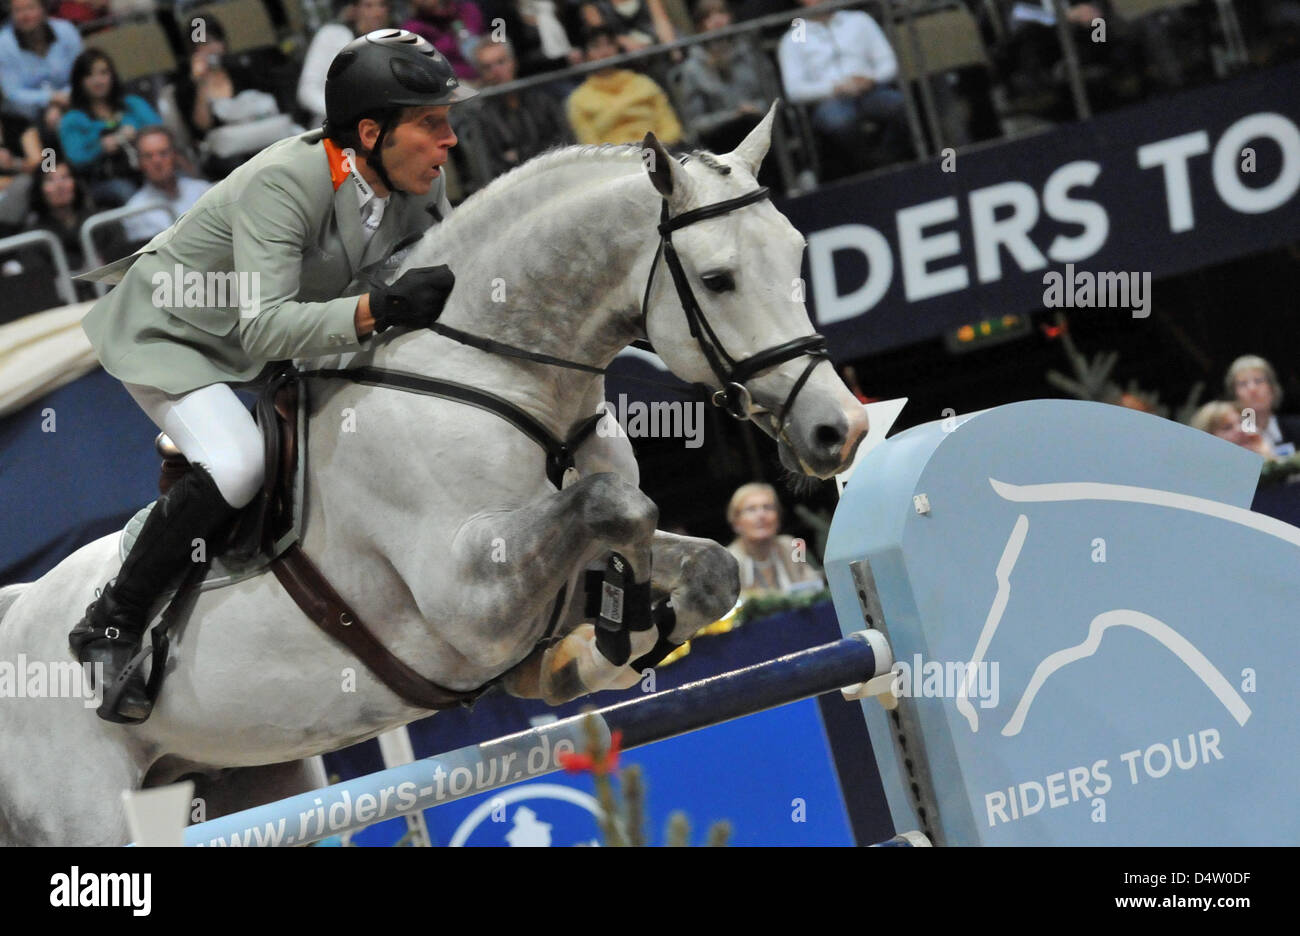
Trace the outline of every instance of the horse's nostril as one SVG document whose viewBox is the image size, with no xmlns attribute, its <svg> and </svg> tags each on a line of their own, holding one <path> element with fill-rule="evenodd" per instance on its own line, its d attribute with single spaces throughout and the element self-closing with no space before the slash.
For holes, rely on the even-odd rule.
<svg viewBox="0 0 1300 936">
<path fill-rule="evenodd" d="M 833 450 L 838 451 L 845 441 L 845 434 L 843 428 L 827 424 L 820 424 L 813 431 L 813 444 L 818 450 L 827 451 Z"/>
</svg>

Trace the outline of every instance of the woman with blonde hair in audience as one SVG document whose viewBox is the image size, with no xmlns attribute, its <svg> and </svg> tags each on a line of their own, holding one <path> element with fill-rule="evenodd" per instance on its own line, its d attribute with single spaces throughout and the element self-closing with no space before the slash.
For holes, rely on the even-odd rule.
<svg viewBox="0 0 1300 936">
<path fill-rule="evenodd" d="M 750 483 L 737 488 L 727 507 L 727 518 L 738 537 L 727 547 L 739 563 L 742 595 L 760 593 L 781 593 L 817 587 L 825 583 L 820 571 L 806 551 L 806 545 L 787 535 L 780 535 L 781 511 L 775 490 L 770 484 Z"/>
<path fill-rule="evenodd" d="M 1225 389 L 1230 398 L 1234 399 L 1248 428 L 1252 427 L 1272 445 L 1279 455 L 1292 455 L 1300 443 L 1300 417 L 1280 415 L 1276 412 L 1282 401 L 1282 389 L 1274 369 L 1268 361 L 1256 355 L 1246 355 L 1237 358 L 1229 367 L 1225 377 Z"/>
<path fill-rule="evenodd" d="M 1242 428 L 1241 416 L 1236 406 L 1232 403 L 1224 401 L 1213 401 L 1202 406 L 1191 419 L 1191 427 L 1216 435 L 1225 440 L 1254 452 L 1268 459 L 1275 459 L 1277 455 L 1268 439 L 1258 432 L 1248 432 Z"/>
</svg>

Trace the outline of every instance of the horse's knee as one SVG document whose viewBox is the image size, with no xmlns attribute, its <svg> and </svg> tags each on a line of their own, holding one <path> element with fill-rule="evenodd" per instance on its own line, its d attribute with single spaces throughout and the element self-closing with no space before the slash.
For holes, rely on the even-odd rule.
<svg viewBox="0 0 1300 936">
<path fill-rule="evenodd" d="M 737 560 L 729 551 L 720 545 L 713 543 L 694 551 L 686 558 L 682 568 L 682 583 L 694 608 L 711 620 L 719 619 L 734 606 L 740 591 L 739 569 Z"/>
<path fill-rule="evenodd" d="M 610 542 L 627 543 L 651 538 L 658 523 L 658 506 L 634 485 L 613 473 L 602 473 L 587 477 L 586 495 L 582 509 L 584 522 L 593 533 Z"/>
</svg>

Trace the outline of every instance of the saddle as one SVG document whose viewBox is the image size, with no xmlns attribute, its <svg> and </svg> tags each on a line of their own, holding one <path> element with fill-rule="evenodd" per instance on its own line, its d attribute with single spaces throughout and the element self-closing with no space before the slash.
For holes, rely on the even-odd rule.
<svg viewBox="0 0 1300 936">
<path fill-rule="evenodd" d="M 254 417 L 262 431 L 264 458 L 264 481 L 258 496 L 240 513 L 218 555 L 232 564 L 275 559 L 297 540 L 298 519 L 296 513 L 301 499 L 300 478 L 296 472 L 299 443 L 299 397 L 302 390 L 296 371 L 287 367 L 273 373 L 262 389 L 255 406 Z M 192 467 L 190 463 L 164 432 L 155 439 L 155 448 L 163 458 L 158 485 L 160 494 L 164 493 Z"/>
</svg>

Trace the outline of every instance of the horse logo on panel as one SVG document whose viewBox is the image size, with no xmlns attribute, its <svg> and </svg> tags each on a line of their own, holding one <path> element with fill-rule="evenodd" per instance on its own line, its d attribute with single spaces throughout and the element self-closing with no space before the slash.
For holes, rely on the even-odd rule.
<svg viewBox="0 0 1300 936">
<path fill-rule="evenodd" d="M 1205 685 L 1238 724 L 1244 726 L 1252 713 L 1249 705 L 1230 681 L 1202 650 L 1169 623 L 1134 609 L 1115 609 L 1097 614 L 1090 622 L 1086 638 L 1078 644 L 1053 653 L 1040 662 L 1001 734 L 1009 737 L 1021 732 L 1035 697 L 1055 671 L 1095 655 L 1109 627 L 1131 627 L 1147 635 L 1183 662 Z M 1013 485 L 990 478 L 989 483 L 1000 497 L 1014 503 L 1063 503 L 1096 500 L 1146 505 L 1199 514 L 1224 523 L 1235 524 L 1300 548 L 1300 530 L 1274 519 L 1233 506 L 1170 491 L 1097 483 L 1068 483 L 1033 485 Z M 1031 527 L 1028 515 L 1020 514 L 997 564 L 997 592 L 966 671 L 968 680 L 983 659 L 1013 592 L 1012 574 Z M 979 718 L 964 686 L 955 703 L 973 731 L 979 731 Z"/>
<path fill-rule="evenodd" d="M 928 755 L 938 811 L 950 842 L 1114 844 L 1283 841 L 1300 833 L 1300 822 L 1286 789 L 1294 789 L 1295 746 L 1285 744 L 1298 698 L 1291 673 L 1298 655 L 1292 633 L 1300 586 L 1294 574 L 1300 530 L 1249 510 L 1260 468 L 1259 457 L 1185 426 L 1117 407 L 1064 401 L 1034 401 L 976 413 L 954 426 L 935 422 L 898 434 L 861 461 L 839 507 L 827 549 L 827 566 L 842 628 L 861 627 L 864 615 L 850 563 L 870 564 L 895 659 L 942 661 L 964 675 L 953 693 L 914 693 L 901 703 Z M 865 711 L 899 828 L 912 809 L 907 786 L 886 776 L 906 767 L 891 745 L 889 723 L 873 701 Z M 975 693 L 974 676 L 987 666 L 1001 678 L 992 702 Z"/>
</svg>

